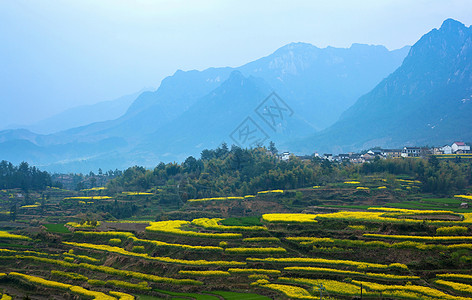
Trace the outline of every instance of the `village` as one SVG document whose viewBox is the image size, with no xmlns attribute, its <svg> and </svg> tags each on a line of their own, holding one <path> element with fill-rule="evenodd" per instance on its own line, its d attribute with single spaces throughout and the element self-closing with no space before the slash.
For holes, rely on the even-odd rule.
<svg viewBox="0 0 472 300">
<path fill-rule="evenodd" d="M 419 147 L 405 146 L 400 149 L 384 149 L 377 147 L 358 153 L 352 152 L 334 155 L 329 153 L 321 154 L 315 153 L 311 156 L 296 156 L 303 160 L 317 158 L 327 160 L 331 162 L 339 162 L 362 163 L 374 160 L 375 159 L 385 159 L 389 158 L 393 159 L 398 158 L 426 158 L 432 156 L 443 159 L 461 158 L 470 159 L 472 158 L 471 146 L 464 142 L 460 142 L 456 141 L 450 145 L 445 145 L 441 147 Z M 290 152 L 284 152 L 278 157 L 283 161 L 289 160 L 292 155 Z"/>
</svg>

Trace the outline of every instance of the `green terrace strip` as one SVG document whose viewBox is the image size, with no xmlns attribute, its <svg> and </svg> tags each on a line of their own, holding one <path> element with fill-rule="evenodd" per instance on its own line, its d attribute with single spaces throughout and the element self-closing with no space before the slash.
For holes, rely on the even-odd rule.
<svg viewBox="0 0 472 300">
<path fill-rule="evenodd" d="M 408 298 L 408 292 L 414 293 L 428 297 L 434 298 L 445 299 L 455 299 L 460 300 L 471 299 L 469 298 L 459 297 L 450 295 L 436 289 L 424 286 L 406 284 L 408 285 L 388 285 L 370 282 L 352 280 L 352 283 L 358 286 L 362 286 L 371 291 L 381 292 L 387 297 L 388 293 L 394 291 L 397 298 Z M 419 299 L 417 297 L 413 299 Z M 424 298 L 423 296 L 419 298 Z M 387 292 L 386 294 L 383 293 Z M 405 295 L 402 294 L 405 293 Z"/>
<path fill-rule="evenodd" d="M 130 232 L 107 231 L 99 231 L 101 232 L 93 231 L 76 231 L 75 230 L 74 235 L 82 235 L 86 237 L 95 237 L 93 236 L 102 237 L 110 237 L 123 238 L 127 238 L 134 237 L 134 234 Z"/>
<path fill-rule="evenodd" d="M 267 230 L 267 228 L 263 226 L 227 226 L 218 224 L 219 220 L 220 221 L 225 219 L 219 218 L 200 218 L 198 219 L 194 219 L 191 223 L 191 224 L 205 228 L 210 229 L 221 230 L 225 230 L 232 231 L 230 230 L 243 231 L 256 231 Z"/>
<path fill-rule="evenodd" d="M 384 211 L 376 212 L 378 211 L 370 211 L 366 212 L 358 211 L 353 212 L 351 211 L 342 211 L 333 213 L 321 214 L 311 214 L 312 218 L 319 221 L 326 220 L 335 220 L 353 222 L 382 223 L 389 222 L 389 223 L 412 224 L 416 224 L 425 222 L 429 224 L 472 224 L 472 213 L 467 213 L 455 214 L 463 217 L 461 221 L 431 220 L 427 220 L 408 218 L 409 216 L 422 215 L 437 214 L 438 211 L 426 211 L 426 212 L 436 212 L 426 214 L 424 211 L 418 210 L 391 209 L 396 211 L 399 210 L 401 211 L 389 213 Z M 272 220 L 267 220 L 266 215 L 262 215 L 264 219 L 270 222 Z M 273 216 L 270 218 L 280 218 L 280 216 Z M 382 208 L 383 210 L 387 210 L 389 208 Z M 449 214 L 454 213 L 446 211 Z M 304 217 L 308 218 L 308 214 Z M 276 214 L 268 214 L 271 215 L 278 215 Z"/>
<path fill-rule="evenodd" d="M 300 257 L 284 258 L 250 258 L 250 257 L 246 259 L 247 261 L 256 262 L 281 263 L 295 263 L 318 264 L 341 265 L 355 267 L 359 269 L 385 269 L 390 268 L 407 270 L 408 269 L 406 265 L 398 263 L 393 263 L 389 265 L 383 264 L 371 263 L 346 260 L 338 260 L 318 258 L 304 258 Z"/>
<path fill-rule="evenodd" d="M 460 249 L 468 249 L 472 250 L 472 244 L 452 244 L 448 245 L 436 244 L 428 244 L 417 242 L 412 241 L 408 241 L 393 243 L 389 243 L 382 241 L 369 241 L 357 240 L 337 239 L 327 238 L 305 237 L 288 237 L 285 239 L 292 241 L 296 241 L 300 242 L 300 245 L 310 246 L 315 245 L 334 245 L 344 247 L 358 247 L 381 248 L 397 248 L 401 249 L 410 248 L 415 248 L 419 250 L 437 250 Z"/>
<path fill-rule="evenodd" d="M 286 249 L 279 247 L 268 247 L 266 248 L 227 248 L 225 249 L 225 253 L 234 254 L 268 254 L 287 253 Z"/>
<path fill-rule="evenodd" d="M 147 254 L 140 253 L 136 253 L 125 250 L 123 248 L 106 245 L 102 245 L 85 243 L 62 242 L 67 245 L 85 248 L 108 252 L 115 253 L 127 256 L 142 258 L 150 260 L 157 261 L 164 263 L 181 264 L 185 265 L 202 266 L 207 266 L 211 265 L 218 266 L 229 266 L 244 265 L 247 264 L 243 262 L 229 261 L 218 261 L 196 260 L 191 260 L 175 259 L 167 257 L 152 257 Z"/>
<path fill-rule="evenodd" d="M 18 278 L 32 283 L 41 285 L 46 287 L 59 289 L 68 290 L 76 294 L 87 297 L 91 297 L 98 300 L 116 300 L 116 298 L 105 294 L 104 293 L 88 290 L 78 286 L 75 286 L 54 281 L 47 280 L 40 277 L 33 276 L 15 272 L 10 272 L 9 275 L 11 277 Z"/>
<path fill-rule="evenodd" d="M 269 243 L 276 242 L 280 242 L 280 239 L 276 237 L 254 237 L 250 238 L 245 238 L 244 237 L 243 242 L 265 242 Z"/>
<path fill-rule="evenodd" d="M 302 272 L 322 274 L 344 275 L 365 277 L 370 278 L 376 279 L 395 280 L 418 280 L 421 278 L 417 276 L 408 276 L 396 275 L 380 273 L 368 273 L 370 272 L 365 273 L 354 271 L 334 269 L 329 268 L 307 267 L 286 267 L 283 269 L 287 271 L 298 272 Z"/>
<path fill-rule="evenodd" d="M 76 197 L 65 197 L 64 200 L 103 200 L 112 199 L 112 197 L 108 196 L 78 196 Z"/>
<path fill-rule="evenodd" d="M 12 234 L 6 231 L 0 231 L 0 239 L 8 239 L 25 240 L 32 240 L 32 239 L 26 236 L 20 235 Z"/>
<path fill-rule="evenodd" d="M 230 276 L 230 273 L 226 271 L 216 271 L 218 270 L 212 271 L 198 271 L 184 270 L 180 270 L 178 273 L 182 275 L 193 276 L 218 276 L 216 277 L 223 276 Z"/>
<path fill-rule="evenodd" d="M 5 254 L 9 255 L 20 254 L 27 254 L 39 256 L 45 256 L 50 257 L 48 256 L 54 257 L 58 257 L 61 255 L 57 254 L 52 254 L 34 251 L 27 250 L 23 251 L 13 250 L 8 249 L 4 249 L 0 248 L 0 257 Z"/>
<path fill-rule="evenodd" d="M 51 274 L 54 275 L 68 278 L 74 280 L 78 280 L 87 281 L 88 279 L 87 277 L 80 274 L 75 273 L 71 272 L 66 272 L 55 270 L 51 270 Z"/>
<path fill-rule="evenodd" d="M 205 294 L 196 293 L 174 292 L 166 290 L 157 289 L 153 289 L 153 291 L 163 294 L 167 295 L 172 296 L 171 299 L 174 300 L 185 300 L 189 299 L 200 300 L 218 300 L 221 299 L 213 295 L 209 295 L 210 292 L 204 292 Z M 163 298 L 158 298 L 152 297 L 146 298 L 139 294 L 139 298 L 145 300 L 160 300 Z M 242 299 L 240 298 L 235 298 L 238 299 Z"/>
<path fill-rule="evenodd" d="M 260 284 L 261 287 L 267 288 L 273 290 L 278 291 L 284 294 L 291 299 L 311 299 L 315 300 L 320 298 L 316 297 L 310 294 L 306 289 L 296 286 L 277 284 L 272 284 L 268 283 L 270 284 Z"/>
<path fill-rule="evenodd" d="M 468 274 L 457 274 L 450 273 L 446 274 L 438 274 L 435 276 L 440 278 L 447 279 L 460 280 L 464 280 L 471 281 L 472 283 L 472 275 Z"/>
<path fill-rule="evenodd" d="M 399 299 L 443 299 L 462 300 L 471 299 L 469 298 L 459 297 L 450 295 L 436 289 L 417 285 L 387 285 L 370 282 L 352 280 L 351 283 L 342 282 L 331 280 L 299 278 L 293 278 L 279 277 L 278 280 L 282 282 L 310 285 L 316 288 L 321 284 L 329 293 L 347 296 L 360 296 L 360 290 L 362 285 L 362 294 L 367 297 L 381 297 Z"/>
<path fill-rule="evenodd" d="M 137 284 L 135 284 L 123 281 L 117 280 L 108 280 L 103 282 L 107 285 L 110 285 L 126 289 L 132 289 L 136 290 L 145 291 L 151 290 L 151 287 L 148 286 L 148 283 L 144 281 Z"/>
<path fill-rule="evenodd" d="M 441 214 L 455 214 L 454 212 L 445 210 L 420 210 L 406 209 L 398 208 L 378 207 L 369 207 L 368 210 L 370 210 L 397 213 L 401 213 L 409 215 L 415 214 L 413 215 L 422 215 Z"/>
<path fill-rule="evenodd" d="M 472 285 L 454 282 L 442 280 L 440 279 L 441 280 L 436 280 L 435 283 L 440 285 L 443 286 L 453 289 L 454 291 L 458 291 L 464 293 L 471 294 L 472 296 Z"/>
<path fill-rule="evenodd" d="M 262 217 L 263 220 L 267 222 L 276 223 L 318 223 L 316 222 L 318 221 L 314 219 L 319 215 L 315 214 L 298 214 L 280 213 L 277 213 L 273 214 L 264 214 Z"/>
<path fill-rule="evenodd" d="M 251 293 L 240 293 L 225 291 L 211 291 L 211 294 L 218 295 L 222 297 L 227 300 L 272 300 L 272 299 L 265 296 L 260 295 Z M 209 300 L 211 299 L 206 299 Z"/>
<path fill-rule="evenodd" d="M 269 278 L 269 276 L 264 274 L 252 274 L 247 277 L 250 279 L 256 279 L 256 280 L 260 279 L 264 279 L 268 280 Z"/>
<path fill-rule="evenodd" d="M 110 295 L 118 297 L 119 300 L 135 300 L 135 297 L 131 295 L 125 293 L 114 291 L 110 291 L 109 293 Z"/>
<path fill-rule="evenodd" d="M 274 193 L 277 194 L 281 194 L 285 192 L 282 190 L 267 190 L 265 191 L 261 191 L 257 192 L 258 195 L 263 194 L 270 194 Z"/>
<path fill-rule="evenodd" d="M 391 239 L 396 240 L 404 240 L 417 241 L 440 242 L 449 242 L 468 241 L 472 241 L 472 236 L 421 236 L 401 235 L 397 235 L 375 234 L 363 234 L 364 237 L 373 238 Z"/>
<path fill-rule="evenodd" d="M 67 257 L 80 259 L 86 261 L 96 263 L 100 262 L 100 260 L 95 258 L 84 255 L 77 255 L 72 253 L 66 252 L 62 254 L 64 255 L 63 256 Z"/>
<path fill-rule="evenodd" d="M 130 196 L 149 196 L 154 195 L 153 193 L 145 192 L 122 192 L 122 194 Z"/>
<path fill-rule="evenodd" d="M 361 294 L 360 288 L 353 284 L 331 280 L 317 279 L 297 278 L 279 277 L 278 281 L 286 283 L 290 283 L 313 286 L 316 289 L 321 283 L 328 293 L 332 294 L 355 297 Z M 365 290 L 366 289 L 362 289 L 363 295 L 368 297 L 375 296 L 380 296 L 377 294 L 375 294 Z"/>
<path fill-rule="evenodd" d="M 146 227 L 146 230 L 152 232 L 159 232 L 192 237 L 213 238 L 240 238 L 243 236 L 238 233 L 205 233 L 190 231 L 184 231 L 179 228 L 184 225 L 189 225 L 190 223 L 189 221 L 175 220 L 174 221 L 170 221 L 150 222 L 150 226 Z"/>
<path fill-rule="evenodd" d="M 96 224 L 91 223 L 93 222 L 88 221 L 82 224 L 75 222 L 69 222 L 65 224 L 67 225 L 76 228 L 94 228 L 101 224 L 101 222 L 97 221 L 96 220 Z"/>
<path fill-rule="evenodd" d="M 213 246 L 197 246 L 182 244 L 178 244 L 168 243 L 160 241 L 155 240 L 139 239 L 135 237 L 131 237 L 132 241 L 138 243 L 148 244 L 159 247 L 175 248 L 187 250 L 198 251 L 221 251 L 225 250 L 221 247 Z"/>
<path fill-rule="evenodd" d="M 212 201 L 216 201 L 233 200 L 241 200 L 245 199 L 245 197 L 235 196 L 233 197 L 218 197 L 208 198 L 194 199 L 190 199 L 186 201 L 189 202 L 197 202 Z"/>
<path fill-rule="evenodd" d="M 114 221 L 106 221 L 106 223 L 113 223 L 124 224 L 128 223 L 133 224 L 148 224 L 153 221 L 151 220 L 118 220 Z"/>
<path fill-rule="evenodd" d="M 229 272 L 233 274 L 259 274 L 274 275 L 278 275 L 282 272 L 280 270 L 270 269 L 246 268 L 248 269 L 242 268 L 229 268 L 228 271 Z"/>
<path fill-rule="evenodd" d="M 116 275 L 126 277 L 131 277 L 144 280 L 152 281 L 158 283 L 162 283 L 182 285 L 202 285 L 202 282 L 190 279 L 178 279 L 158 276 L 149 274 L 130 271 L 121 270 L 110 267 L 104 266 L 100 266 L 83 263 L 78 264 L 47 258 L 32 256 L 14 255 L 16 256 L 0 256 L 1 259 L 24 260 L 31 260 L 35 262 L 45 263 L 59 265 L 66 268 L 81 268 L 93 271 L 97 271 L 112 275 Z"/>
<path fill-rule="evenodd" d="M 453 235 L 466 234 L 468 230 L 468 228 L 464 226 L 450 226 L 446 227 L 440 227 L 436 229 L 436 234 L 441 235 Z"/>
</svg>

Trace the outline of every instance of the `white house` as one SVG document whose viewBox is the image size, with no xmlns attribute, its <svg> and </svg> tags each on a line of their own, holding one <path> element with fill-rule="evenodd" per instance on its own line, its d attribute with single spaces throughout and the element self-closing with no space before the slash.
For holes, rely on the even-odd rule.
<svg viewBox="0 0 472 300">
<path fill-rule="evenodd" d="M 417 147 L 404 147 L 401 154 L 402 157 L 419 157 L 421 153 L 421 148 Z"/>
<path fill-rule="evenodd" d="M 459 150 L 466 151 L 470 151 L 470 146 L 467 145 L 463 142 L 454 142 L 451 147 L 453 153 L 457 152 Z"/>
<path fill-rule="evenodd" d="M 288 161 L 290 158 L 290 154 L 291 156 L 290 152 L 283 152 L 281 156 L 281 160 L 284 161 Z"/>
<path fill-rule="evenodd" d="M 441 150 L 443 154 L 452 154 L 453 151 L 451 146 L 447 145 L 444 146 L 439 149 Z"/>
</svg>

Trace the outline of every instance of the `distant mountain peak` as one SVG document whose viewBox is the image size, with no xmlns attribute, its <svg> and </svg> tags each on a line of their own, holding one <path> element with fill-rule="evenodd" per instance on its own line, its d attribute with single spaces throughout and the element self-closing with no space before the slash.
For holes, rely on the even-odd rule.
<svg viewBox="0 0 472 300">
<path fill-rule="evenodd" d="M 388 50 L 385 46 L 381 45 L 376 45 L 357 43 L 352 43 L 349 49 L 354 50 L 360 50 L 375 49 L 377 50 L 388 51 Z"/>
<path fill-rule="evenodd" d="M 447 19 L 446 19 L 442 24 L 439 30 L 441 31 L 450 32 L 454 32 L 462 29 L 466 29 L 467 27 L 462 23 L 458 21 L 451 18 Z"/>
<path fill-rule="evenodd" d="M 227 80 L 222 83 L 223 88 L 224 87 L 227 86 L 231 86 L 244 85 L 245 82 L 248 81 L 248 78 L 243 75 L 239 70 L 235 70 L 231 72 Z"/>
</svg>

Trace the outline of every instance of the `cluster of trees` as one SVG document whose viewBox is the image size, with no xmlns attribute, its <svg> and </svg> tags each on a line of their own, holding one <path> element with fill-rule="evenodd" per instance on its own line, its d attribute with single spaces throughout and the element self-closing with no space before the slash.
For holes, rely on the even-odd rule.
<svg viewBox="0 0 472 300">
<path fill-rule="evenodd" d="M 120 203 L 115 200 L 113 204 L 111 203 L 101 204 L 96 207 L 96 211 L 99 212 L 106 212 L 110 213 L 113 217 L 120 219 L 124 218 L 128 218 L 132 216 L 137 212 L 138 208 L 135 204 L 129 203 Z"/>
<path fill-rule="evenodd" d="M 20 163 L 18 166 L 14 166 L 12 163 L 2 160 L 0 163 L 0 189 L 9 189 L 20 188 L 25 191 L 32 190 L 44 190 L 47 186 L 51 186 L 52 182 L 50 174 L 47 172 L 38 170 L 35 166 L 31 167 L 25 162 Z"/>
<path fill-rule="evenodd" d="M 434 155 L 426 159 L 404 159 L 376 160 L 370 163 L 366 163 L 359 166 L 360 173 L 366 174 L 371 173 L 383 173 L 397 175 L 408 175 L 413 178 L 422 182 L 422 188 L 423 192 L 427 192 L 445 195 L 450 195 L 467 187 L 472 185 L 472 161 L 468 160 L 438 160 Z"/>
<path fill-rule="evenodd" d="M 341 167 L 326 161 L 316 160 L 301 160 L 294 157 L 287 161 L 281 161 L 274 153 L 274 148 L 243 149 L 236 146 L 229 147 L 224 144 L 213 150 L 203 150 L 199 159 L 188 157 L 182 164 L 172 163 L 167 164 L 161 163 L 152 170 L 147 170 L 142 167 L 135 166 L 124 171 L 122 175 L 110 181 L 107 186 L 111 192 L 132 191 L 144 191 L 158 186 L 160 190 L 159 195 L 161 203 L 182 203 L 189 199 L 195 198 L 253 194 L 261 190 L 276 189 L 291 189 L 313 185 L 319 185 L 338 180 L 343 176 Z"/>
</svg>

